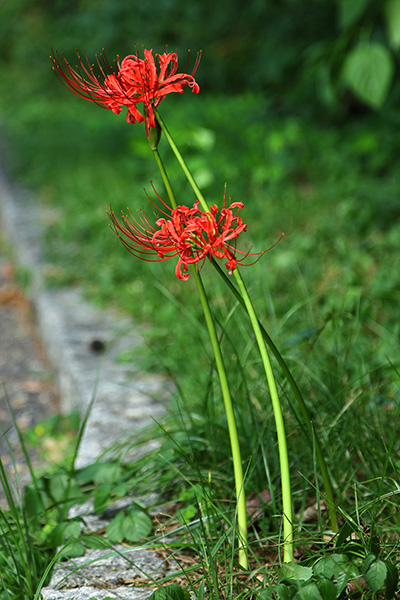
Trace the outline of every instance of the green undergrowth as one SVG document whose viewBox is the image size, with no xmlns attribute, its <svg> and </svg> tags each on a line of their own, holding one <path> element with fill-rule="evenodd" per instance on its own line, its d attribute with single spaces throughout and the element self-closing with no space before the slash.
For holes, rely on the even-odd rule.
<svg viewBox="0 0 400 600">
<path fill-rule="evenodd" d="M 274 362 L 285 412 L 294 495 L 296 548 L 299 565 L 279 569 L 281 524 L 279 461 L 269 399 L 257 353 L 241 309 L 228 294 L 208 263 L 201 272 L 215 313 L 234 398 L 249 497 L 258 498 L 260 512 L 251 527 L 250 550 L 255 582 L 237 576 L 233 543 L 235 528 L 232 469 L 227 429 L 216 374 L 192 280 L 177 281 L 173 262 L 146 264 L 128 255 L 108 227 L 106 209 L 144 209 L 151 220 L 154 210 L 142 188 L 155 200 L 149 179 L 163 198 L 163 188 L 141 127 L 126 126 L 124 119 L 60 92 L 47 95 L 40 94 L 16 107 L 5 94 L 0 101 L 3 125 L 9 147 L 8 170 L 20 183 L 31 188 L 43 209 L 47 284 L 51 286 L 79 284 L 97 304 L 131 315 L 143 329 L 144 346 L 125 351 L 117 358 L 135 370 L 169 374 L 176 385 L 169 418 L 161 426 L 111 449 L 98 463 L 77 472 L 68 464 L 41 476 L 26 490 L 22 505 L 2 514 L 3 539 L 0 554 L 11 579 L 33 563 L 36 584 L 59 544 L 67 544 L 64 554 L 79 555 L 86 547 L 123 541 L 129 543 L 165 543 L 169 552 L 195 554 L 202 573 L 195 582 L 187 574 L 186 587 L 211 598 L 242 597 L 268 599 L 394 598 L 399 557 L 398 482 L 400 443 L 397 433 L 399 408 L 399 203 L 399 136 L 392 133 L 398 122 L 397 115 L 365 115 L 339 124 L 313 120 L 294 109 L 290 115 L 277 112 L 262 95 L 172 97 L 161 112 L 210 204 L 222 202 L 225 180 L 233 201 L 244 201 L 243 219 L 249 224 L 240 249 L 258 252 L 272 245 L 284 230 L 285 238 L 252 267 L 242 269 L 261 320 L 287 361 L 313 415 L 331 476 L 340 520 L 340 534 L 330 535 L 324 493 L 315 460 L 313 441 L 305 432 L 290 391 Z M 106 534 L 86 536 L 81 519 L 68 519 L 68 507 L 91 497 L 99 514 L 123 497 L 133 498 L 129 506 L 112 517 Z M 180 204 L 191 204 L 194 199 L 174 162 L 164 158 Z M 172 507 L 157 526 L 137 497 L 157 494 L 153 502 Z M 135 453 L 149 441 L 160 445 L 141 459 Z M 23 561 L 4 559 L 22 552 Z M 30 597 L 9 594 L 5 599 Z M 167 155 L 163 140 L 159 152 Z"/>
<path fill-rule="evenodd" d="M 208 597 L 222 600 L 236 592 L 243 598 L 277 599 L 304 598 L 329 600 L 339 598 L 392 599 L 397 588 L 398 574 L 397 487 L 381 478 L 356 483 L 339 504 L 340 528 L 337 535 L 328 534 L 323 496 L 316 492 L 317 502 L 305 511 L 307 498 L 305 481 L 303 510 L 296 515 L 296 562 L 280 567 L 279 488 L 274 482 L 248 497 L 250 573 L 242 575 L 236 564 L 236 524 L 230 467 L 218 456 L 213 464 L 204 447 L 206 441 L 199 430 L 196 436 L 189 418 L 181 414 L 167 420 L 163 427 L 151 428 L 137 433 L 135 444 L 130 440 L 114 445 L 96 462 L 78 470 L 65 466 L 37 477 L 27 486 L 16 503 L 8 493 L 9 511 L 0 510 L 2 577 L 0 581 L 0 597 L 6 599 L 37 600 L 54 562 L 81 556 L 90 548 L 112 550 L 115 543 L 155 550 L 180 568 L 167 570 L 148 583 L 154 588 L 166 585 L 167 600 L 184 599 L 189 589 L 199 598 Z M 84 518 L 69 515 L 70 508 L 89 500 L 93 503 L 93 510 L 107 520 L 107 527 L 87 532 Z M 258 451 L 264 455 L 268 452 L 269 440 L 260 436 Z M 394 459 L 393 436 L 387 449 L 386 464 Z M 249 467 L 247 474 L 249 489 L 257 489 Z M 208 452 L 224 451 L 216 441 L 212 449 L 208 440 Z M 7 493 L 8 485 L 0 464 L 1 482 Z M 144 455 L 141 451 L 150 441 L 153 448 Z M 225 432 L 219 432 L 219 439 L 224 440 Z M 24 577 L 29 567 L 30 578 Z"/>
</svg>

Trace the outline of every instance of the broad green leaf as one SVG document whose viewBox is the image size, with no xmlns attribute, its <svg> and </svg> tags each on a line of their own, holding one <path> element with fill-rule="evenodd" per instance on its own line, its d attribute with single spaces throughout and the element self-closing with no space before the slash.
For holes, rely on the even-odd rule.
<svg viewBox="0 0 400 600">
<path fill-rule="evenodd" d="M 324 557 L 318 560 L 313 566 L 313 570 L 314 574 L 318 577 L 323 577 L 329 579 L 337 578 L 341 572 L 345 572 L 348 565 L 348 557 L 343 554 L 333 554 Z"/>
<path fill-rule="evenodd" d="M 60 546 L 68 542 L 81 536 L 82 528 L 82 522 L 78 519 L 76 520 L 62 521 L 54 526 L 49 523 L 42 529 L 42 534 L 44 534 L 46 542 L 54 547 Z"/>
<path fill-rule="evenodd" d="M 299 565 L 298 563 L 291 562 L 289 563 L 285 563 L 281 568 L 279 572 L 279 579 L 282 581 L 287 581 L 291 582 L 298 581 L 308 581 L 312 576 L 312 568 Z"/>
<path fill-rule="evenodd" d="M 82 528 L 82 524 L 80 521 L 76 520 L 69 520 L 65 525 L 64 533 L 64 537 L 67 539 L 74 538 L 78 538 L 81 534 Z"/>
<path fill-rule="evenodd" d="M 160 588 L 154 591 L 149 600 L 190 600 L 190 596 L 189 591 L 176 584 L 171 584 Z"/>
<path fill-rule="evenodd" d="M 145 537 L 148 536 L 152 528 L 152 521 L 147 512 L 138 506 L 135 505 L 126 511 L 120 511 L 107 526 L 107 537 L 112 542 L 116 542 L 121 540 L 136 541 Z"/>
<path fill-rule="evenodd" d="M 346 29 L 356 23 L 358 19 L 362 16 L 366 8 L 369 3 L 369 0 L 338 0 L 338 9 L 339 13 L 338 16 L 339 26 L 341 30 Z"/>
<path fill-rule="evenodd" d="M 303 587 L 294 595 L 293 600 L 324 600 L 319 591 L 317 585 L 313 582 L 308 583 Z"/>
<path fill-rule="evenodd" d="M 135 541 L 147 537 L 151 533 L 152 527 L 152 521 L 147 512 L 139 507 L 132 507 L 128 512 L 123 522 L 123 531 L 124 539 L 131 541 Z"/>
<path fill-rule="evenodd" d="M 385 582 L 387 574 L 387 568 L 385 563 L 381 560 L 377 559 L 370 566 L 365 574 L 365 578 L 372 591 L 376 593 L 376 592 L 382 588 Z"/>
<path fill-rule="evenodd" d="M 343 570 L 338 573 L 335 583 L 336 591 L 337 589 L 337 594 L 338 596 L 342 593 L 346 586 L 350 578 L 353 571 L 354 570 L 349 568 L 349 570 Z"/>
<path fill-rule="evenodd" d="M 85 547 L 82 541 L 77 540 L 69 544 L 63 549 L 61 550 L 60 555 L 61 556 L 65 558 L 76 558 L 84 555 L 85 553 Z"/>
<path fill-rule="evenodd" d="M 394 595 L 397 590 L 399 578 L 399 573 L 397 568 L 391 563 L 388 561 L 384 561 L 387 569 L 386 586 L 386 600 L 391 600 L 394 596 Z"/>
<path fill-rule="evenodd" d="M 388 49 L 384 46 L 378 43 L 361 43 L 348 54 L 344 62 L 342 73 L 344 81 L 358 98 L 371 107 L 376 109 L 380 108 L 385 100 L 392 80 L 394 69 L 393 59 Z"/>
<path fill-rule="evenodd" d="M 97 483 L 114 483 L 121 477 L 121 470 L 119 465 L 113 462 L 96 462 L 84 468 L 83 468 L 77 476 L 78 481 L 88 482 L 89 481 L 93 481 Z"/>
<path fill-rule="evenodd" d="M 394 50 L 398 50 L 400 47 L 400 0 L 387 0 L 385 6 L 385 10 L 386 26 L 390 45 Z"/>
<path fill-rule="evenodd" d="M 365 574 L 369 568 L 376 559 L 376 557 L 375 555 L 371 553 L 372 554 L 368 554 L 365 559 L 362 566 L 362 573 Z"/>
<path fill-rule="evenodd" d="M 49 492 L 53 500 L 60 504 L 65 505 L 66 501 L 69 500 L 77 501 L 83 499 L 82 491 L 74 479 L 71 479 L 69 475 L 62 473 L 56 473 L 56 474 L 49 476 Z"/>
<path fill-rule="evenodd" d="M 314 564 L 313 569 L 314 575 L 318 578 L 333 580 L 335 580 L 336 595 L 339 595 L 343 591 L 347 584 L 352 570 L 349 564 L 348 557 L 344 554 L 334 554 L 323 557 Z"/>
<path fill-rule="evenodd" d="M 96 513 L 100 513 L 104 512 L 111 500 L 111 494 L 113 487 L 110 483 L 106 483 L 102 485 L 99 485 L 95 492 L 93 504 Z"/>
<path fill-rule="evenodd" d="M 98 471 L 95 476 L 94 481 L 98 483 L 115 483 L 120 479 L 121 475 L 121 469 L 119 465 L 111 462 L 101 463 L 101 467 Z"/>
<path fill-rule="evenodd" d="M 333 582 L 328 579 L 321 579 L 317 584 L 320 593 L 323 600 L 336 600 L 338 595 L 337 589 Z"/>
<path fill-rule="evenodd" d="M 43 510 L 46 510 L 51 502 L 47 494 L 45 494 L 40 488 L 39 490 L 31 483 L 26 486 L 24 492 L 24 509 L 27 515 L 32 518 L 33 517 L 41 522 Z"/>
<path fill-rule="evenodd" d="M 258 597 L 258 600 L 289 600 L 291 592 L 290 593 L 290 588 L 286 585 L 282 583 L 278 583 L 278 584 L 268 588 L 262 590 Z"/>
<path fill-rule="evenodd" d="M 122 510 L 111 520 L 107 527 L 106 531 L 107 537 L 111 542 L 115 542 L 119 541 L 123 539 L 123 528 L 124 514 Z"/>
<path fill-rule="evenodd" d="M 114 486 L 112 491 L 115 498 L 122 498 L 127 495 L 130 486 L 129 482 L 123 482 L 125 483 L 121 483 Z"/>
</svg>

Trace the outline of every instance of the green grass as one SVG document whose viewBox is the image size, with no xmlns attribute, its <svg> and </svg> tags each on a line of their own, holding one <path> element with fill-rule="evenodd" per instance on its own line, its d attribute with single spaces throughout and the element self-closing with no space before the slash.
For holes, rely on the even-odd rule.
<svg viewBox="0 0 400 600">
<path fill-rule="evenodd" d="M 248 231 L 240 247 L 260 251 L 270 246 L 284 230 L 285 239 L 254 266 L 242 269 L 259 316 L 287 361 L 313 414 L 323 445 L 343 523 L 357 530 L 362 548 L 348 549 L 344 538 L 336 549 L 338 554 L 358 553 L 357 573 L 365 567 L 369 553 L 378 556 L 366 527 L 379 535 L 382 560 L 398 561 L 399 524 L 397 511 L 399 440 L 395 433 L 399 407 L 399 369 L 400 231 L 398 195 L 400 138 L 392 133 L 397 116 L 367 116 L 344 123 L 317 122 L 302 116 L 300 109 L 289 115 L 274 112 L 262 95 L 246 95 L 169 98 L 161 107 L 163 116 L 210 203 L 221 203 L 225 180 L 233 200 L 243 200 Z M 9 166 L 14 177 L 34 189 L 51 220 L 46 232 L 47 285 L 80 284 L 95 302 L 125 311 L 145 327 L 146 346 L 131 360 L 149 372 L 169 372 L 179 387 L 171 409 L 179 415 L 164 425 L 162 448 L 142 461 L 119 465 L 113 476 L 120 492 L 150 493 L 152 480 L 166 492 L 163 499 L 177 502 L 178 514 L 197 516 L 213 508 L 226 519 L 225 533 L 234 530 L 232 511 L 232 474 L 227 429 L 212 357 L 193 283 L 176 280 L 173 261 L 157 265 L 131 258 L 108 228 L 106 209 L 145 208 L 150 218 L 152 210 L 142 188 L 152 195 L 149 178 L 163 197 L 162 184 L 141 126 L 127 126 L 124 119 L 60 92 L 37 96 L 15 107 L 6 96 L 1 100 L 4 126 L 12 151 Z M 201 271 L 217 318 L 234 398 L 249 493 L 268 490 L 272 498 L 251 536 L 255 559 L 267 545 L 275 562 L 280 523 L 279 464 L 270 404 L 258 355 L 240 308 L 227 293 L 208 263 Z M 301 556 L 329 552 L 320 539 L 328 521 L 323 509 L 308 526 L 301 521 L 305 509 L 323 494 L 310 443 L 299 425 L 291 393 L 274 362 L 287 423 L 298 545 L 307 548 Z M 205 570 L 217 555 L 229 563 L 230 533 L 205 535 L 205 519 L 187 533 L 200 557 Z M 180 203 L 192 203 L 193 197 L 162 140 L 160 148 Z M 76 480 L 103 507 L 116 496 L 112 487 L 104 488 L 83 471 Z M 126 446 L 109 453 L 114 462 L 123 459 Z M 305 583 L 319 585 L 314 572 Z M 290 577 L 281 584 L 289 586 Z"/>
</svg>

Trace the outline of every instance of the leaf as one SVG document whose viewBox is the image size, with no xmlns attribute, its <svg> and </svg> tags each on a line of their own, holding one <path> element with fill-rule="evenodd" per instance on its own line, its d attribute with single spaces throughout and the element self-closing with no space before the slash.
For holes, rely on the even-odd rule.
<svg viewBox="0 0 400 600">
<path fill-rule="evenodd" d="M 85 546 L 88 548 L 92 549 L 96 549 L 111 548 L 112 547 L 108 540 L 105 537 L 95 534 L 91 535 L 85 535 L 84 540 Z"/>
<path fill-rule="evenodd" d="M 128 511 L 120 511 L 110 522 L 107 527 L 107 537 L 111 542 L 115 542 L 123 540 L 134 541 L 147 537 L 150 533 L 152 528 L 152 520 L 144 509 L 134 504 Z"/>
<path fill-rule="evenodd" d="M 387 569 L 386 586 L 386 599 L 391 600 L 394 596 L 397 589 L 399 577 L 398 569 L 394 565 L 388 561 L 384 561 Z"/>
<path fill-rule="evenodd" d="M 298 563 L 291 562 L 283 564 L 279 572 L 279 577 L 280 581 L 287 581 L 291 582 L 298 581 L 308 581 L 312 576 L 312 568 L 299 565 Z"/>
<path fill-rule="evenodd" d="M 121 476 L 121 469 L 119 465 L 111 461 L 109 462 L 96 462 L 82 469 L 77 477 L 78 481 L 85 482 L 92 481 L 98 483 L 115 483 Z"/>
<path fill-rule="evenodd" d="M 375 555 L 371 553 L 372 554 L 367 555 L 363 563 L 362 568 L 362 573 L 365 574 L 371 565 L 376 559 L 376 557 Z"/>
<path fill-rule="evenodd" d="M 94 481 L 98 483 L 116 483 L 121 476 L 121 469 L 119 465 L 114 463 L 108 462 L 100 463 L 100 467 L 97 473 L 95 474 Z"/>
<path fill-rule="evenodd" d="M 64 558 L 75 558 L 83 556 L 85 553 L 85 547 L 82 541 L 77 540 L 67 545 L 60 551 L 60 555 Z"/>
<path fill-rule="evenodd" d="M 111 494 L 113 487 L 111 484 L 106 483 L 102 485 L 99 485 L 95 492 L 94 497 L 93 506 L 96 513 L 103 513 L 107 506 L 111 501 Z"/>
<path fill-rule="evenodd" d="M 268 588 L 262 590 L 258 597 L 258 600 L 289 600 L 290 596 L 290 590 L 288 586 L 282 583 L 278 583 L 278 584 Z"/>
<path fill-rule="evenodd" d="M 357 97 L 366 104 L 375 109 L 380 108 L 385 100 L 392 80 L 394 69 L 393 59 L 388 49 L 384 46 L 378 43 L 361 43 L 348 54 L 344 62 L 342 73 L 343 78 L 345 82 Z"/>
<path fill-rule="evenodd" d="M 389 41 L 389 43 L 393 50 L 398 50 L 400 47 L 400 0 L 387 0 L 385 6 L 385 11 L 386 25 Z"/>
<path fill-rule="evenodd" d="M 76 538 L 80 537 L 82 529 L 82 524 L 80 521 L 76 520 L 71 520 L 66 523 L 66 525 L 64 531 L 64 537 L 68 540 L 71 538 Z"/>
<path fill-rule="evenodd" d="M 339 28 L 342 30 L 346 29 L 351 26 L 355 24 L 365 11 L 366 8 L 369 3 L 369 0 L 338 0 L 338 6 L 339 16 L 338 14 Z"/>
<path fill-rule="evenodd" d="M 199 586 L 197 593 L 197 600 L 204 600 L 205 581 L 205 579 L 203 578 Z"/>
<path fill-rule="evenodd" d="M 313 569 L 315 575 L 321 577 L 329 579 L 337 578 L 341 572 L 346 571 L 348 564 L 348 557 L 343 554 L 333 554 L 324 557 L 320 559 L 314 564 Z"/>
<path fill-rule="evenodd" d="M 356 530 L 356 526 L 351 523 L 350 521 L 346 521 L 339 532 L 336 542 L 336 548 L 340 548 L 345 542 L 348 537 L 352 534 L 352 532 Z"/>
<path fill-rule="evenodd" d="M 152 520 L 145 510 L 139 507 L 135 506 L 128 511 L 123 523 L 123 529 L 124 539 L 131 541 L 135 541 L 147 537 L 151 533 L 152 527 Z"/>
<path fill-rule="evenodd" d="M 48 488 L 49 494 L 52 500 L 66 509 L 66 501 L 72 501 L 77 502 L 83 499 L 83 494 L 75 479 L 64 473 L 56 473 L 48 476 Z"/>
<path fill-rule="evenodd" d="M 113 493 L 113 497 L 118 498 L 122 498 L 126 496 L 128 492 L 130 486 L 129 482 L 123 482 L 125 483 L 121 483 L 114 486 L 112 491 Z"/>
<path fill-rule="evenodd" d="M 43 511 L 47 509 L 50 503 L 50 500 L 44 492 L 40 489 L 38 489 L 31 483 L 26 486 L 24 492 L 24 509 L 27 515 L 32 518 L 40 522 L 42 518 Z"/>
<path fill-rule="evenodd" d="M 376 559 L 370 566 L 365 574 L 365 578 L 369 586 L 372 590 L 375 593 L 382 588 L 385 582 L 387 574 L 387 566 L 382 560 Z"/>
<path fill-rule="evenodd" d="M 313 582 L 307 584 L 303 587 L 294 595 L 293 600 L 324 600 L 321 595 L 316 584 Z"/>
<path fill-rule="evenodd" d="M 313 571 L 316 577 L 324 579 L 325 578 L 331 580 L 335 579 L 336 594 L 338 595 L 343 591 L 347 584 L 349 577 L 349 562 L 348 557 L 344 554 L 332 554 L 322 558 L 315 563 L 313 567 Z"/>
<path fill-rule="evenodd" d="M 176 584 L 171 584 L 160 588 L 154 591 L 148 600 L 190 600 L 190 596 L 189 591 Z"/>
<path fill-rule="evenodd" d="M 107 527 L 106 531 L 107 537 L 111 542 L 115 542 L 120 541 L 123 537 L 123 527 L 124 513 L 121 511 L 111 520 Z"/>
<path fill-rule="evenodd" d="M 336 600 L 338 593 L 337 589 L 333 582 L 328 579 L 323 578 L 317 583 L 318 589 L 320 593 L 323 600 Z"/>
</svg>

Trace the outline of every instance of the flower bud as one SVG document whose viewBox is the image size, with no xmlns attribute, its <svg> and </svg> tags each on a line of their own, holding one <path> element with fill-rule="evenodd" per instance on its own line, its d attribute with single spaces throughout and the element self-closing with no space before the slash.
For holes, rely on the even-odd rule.
<svg viewBox="0 0 400 600">
<path fill-rule="evenodd" d="M 161 128 L 158 122 L 156 121 L 154 127 L 150 127 L 149 129 L 148 138 L 150 147 L 153 151 L 157 149 L 161 136 L 161 132 L 162 134 Z"/>
</svg>

